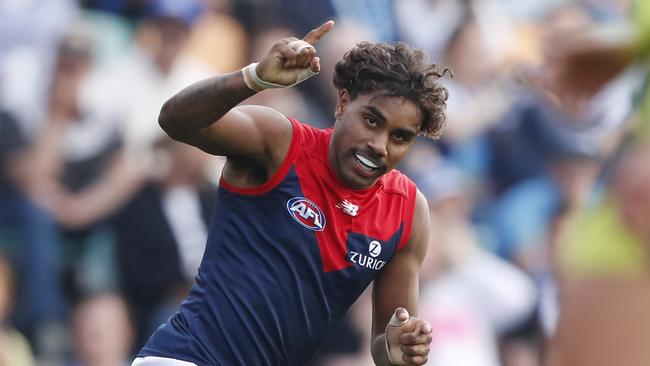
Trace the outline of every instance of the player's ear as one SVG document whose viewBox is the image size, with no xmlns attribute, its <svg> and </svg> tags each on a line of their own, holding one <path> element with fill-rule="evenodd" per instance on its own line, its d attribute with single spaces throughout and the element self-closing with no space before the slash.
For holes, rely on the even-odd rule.
<svg viewBox="0 0 650 366">
<path fill-rule="evenodd" d="M 335 112 L 335 117 L 337 121 L 341 118 L 347 107 L 350 101 L 350 96 L 346 89 L 341 89 L 338 93 L 338 98 L 336 107 Z"/>
</svg>

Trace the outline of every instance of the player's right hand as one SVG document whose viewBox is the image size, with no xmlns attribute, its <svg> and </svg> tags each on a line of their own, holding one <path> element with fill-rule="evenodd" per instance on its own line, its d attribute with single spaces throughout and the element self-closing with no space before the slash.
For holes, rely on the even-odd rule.
<svg viewBox="0 0 650 366">
<path fill-rule="evenodd" d="M 330 20 L 317 28 L 309 32 L 306 36 L 301 39 L 293 37 L 283 39 L 275 43 L 271 49 L 262 59 L 257 66 L 256 71 L 258 77 L 262 80 L 267 82 L 285 86 L 289 86 L 301 81 L 314 74 L 320 72 L 320 62 L 314 46 L 319 40 L 333 28 L 334 22 Z"/>
</svg>

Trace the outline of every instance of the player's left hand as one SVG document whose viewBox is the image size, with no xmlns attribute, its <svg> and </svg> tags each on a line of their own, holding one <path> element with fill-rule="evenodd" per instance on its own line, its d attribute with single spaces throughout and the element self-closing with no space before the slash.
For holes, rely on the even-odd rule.
<svg viewBox="0 0 650 366">
<path fill-rule="evenodd" d="M 432 327 L 427 321 L 416 317 L 410 317 L 408 311 L 404 308 L 396 308 L 396 310 L 386 328 L 385 334 L 387 342 L 387 347 L 391 363 L 398 365 L 424 365 L 428 360 L 428 356 L 432 339 Z"/>
</svg>

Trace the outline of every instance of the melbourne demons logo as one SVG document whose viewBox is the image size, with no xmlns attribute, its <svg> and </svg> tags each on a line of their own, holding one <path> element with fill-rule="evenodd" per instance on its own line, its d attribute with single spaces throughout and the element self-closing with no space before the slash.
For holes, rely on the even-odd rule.
<svg viewBox="0 0 650 366">
<path fill-rule="evenodd" d="M 287 209 L 291 216 L 299 223 L 306 228 L 313 231 L 320 231 L 324 230 L 326 224 L 326 220 L 320 208 L 314 203 L 303 197 L 295 197 L 287 201 Z"/>
</svg>

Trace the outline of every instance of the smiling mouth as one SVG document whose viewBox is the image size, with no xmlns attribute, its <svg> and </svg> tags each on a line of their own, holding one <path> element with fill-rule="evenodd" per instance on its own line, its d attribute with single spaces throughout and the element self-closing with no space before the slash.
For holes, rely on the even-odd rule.
<svg viewBox="0 0 650 366">
<path fill-rule="evenodd" d="M 373 172 L 379 169 L 380 167 L 381 166 L 372 160 L 360 154 L 356 153 L 354 155 L 357 161 L 362 168 L 368 172 Z"/>
</svg>

